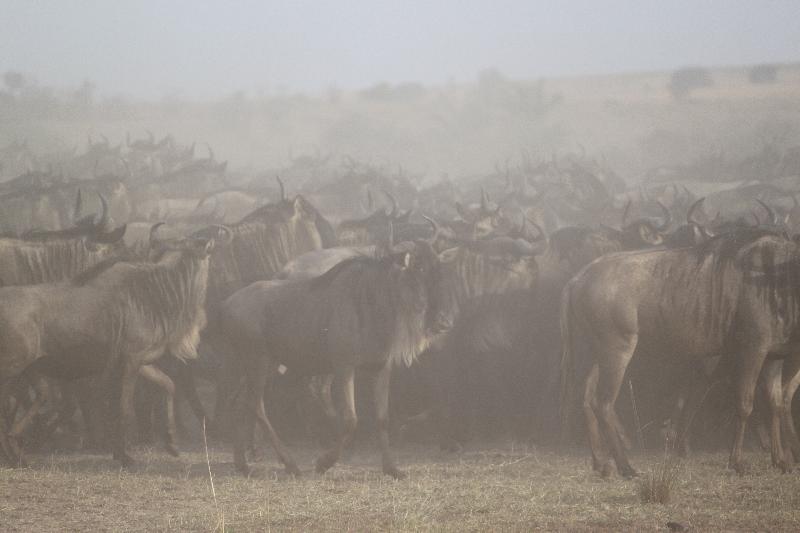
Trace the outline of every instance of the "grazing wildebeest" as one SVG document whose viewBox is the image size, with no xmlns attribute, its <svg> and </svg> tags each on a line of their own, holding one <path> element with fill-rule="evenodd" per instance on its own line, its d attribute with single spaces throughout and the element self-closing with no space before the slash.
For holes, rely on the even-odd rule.
<svg viewBox="0 0 800 533">
<path fill-rule="evenodd" d="M 195 359 L 200 330 L 205 326 L 204 304 L 208 272 L 209 255 L 215 240 L 191 239 L 177 245 L 170 246 L 155 263 L 124 262 L 117 257 L 101 262 L 69 282 L 0 288 L 0 402 L 4 399 L 9 381 L 24 374 L 35 380 L 40 375 L 67 379 L 102 373 L 111 402 L 110 409 L 120 415 L 110 418 L 116 427 L 112 448 L 115 457 L 126 467 L 133 462 L 126 452 L 126 429 L 133 420 L 133 395 L 136 379 L 141 367 L 151 364 L 168 351 L 180 359 Z M 4 417 L 0 417 L 0 446 L 12 462 L 20 462 L 20 451 L 15 441 L 44 403 L 43 395 L 39 395 L 34 403 L 8 433 Z"/>
<path fill-rule="evenodd" d="M 730 456 L 730 467 L 743 472 L 742 448 L 746 422 L 752 409 L 755 386 L 766 355 L 780 358 L 796 350 L 797 329 L 800 324 L 800 260 L 797 243 L 776 232 L 754 227 L 714 238 L 697 247 L 676 249 L 612 254 L 590 264 L 568 283 L 563 292 L 561 313 L 563 344 L 562 377 L 562 414 L 566 417 L 577 366 L 581 368 L 580 377 L 585 383 L 583 405 L 595 469 L 607 474 L 609 467 L 604 452 L 604 441 L 609 445 L 618 470 L 624 476 L 636 475 L 628 461 L 615 429 L 614 405 L 627 367 L 634 353 L 670 355 L 675 364 L 687 367 L 706 357 L 721 355 L 730 360 L 735 391 L 736 429 Z M 780 424 L 772 424 L 772 461 L 775 466 L 787 469 L 780 439 Z M 586 351 L 586 359 L 575 357 L 578 349 Z"/>
<path fill-rule="evenodd" d="M 265 429 L 280 459 L 290 473 L 297 474 L 299 470 L 267 419 L 263 402 L 265 384 L 277 371 L 279 364 L 298 375 L 333 374 L 340 433 L 334 446 L 317 460 L 317 472 L 324 472 L 336 462 L 356 427 L 354 381 L 356 368 L 371 371 L 384 472 L 394 477 L 403 477 L 390 454 L 388 442 L 388 399 L 392 364 L 409 363 L 425 348 L 428 339 L 440 326 L 442 311 L 438 294 L 440 279 L 439 261 L 429 242 L 417 241 L 412 251 L 389 252 L 381 257 L 360 256 L 347 259 L 319 277 L 306 280 L 257 282 L 233 294 L 222 306 L 221 321 L 234 355 L 232 359 L 245 381 L 234 454 L 236 468 L 245 474 L 249 471 L 244 452 L 244 443 L 257 419 Z"/>
</svg>

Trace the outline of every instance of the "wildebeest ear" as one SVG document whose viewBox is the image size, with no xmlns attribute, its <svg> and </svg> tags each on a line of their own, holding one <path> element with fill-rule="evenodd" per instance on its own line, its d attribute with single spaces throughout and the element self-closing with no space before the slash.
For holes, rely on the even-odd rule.
<svg viewBox="0 0 800 533">
<path fill-rule="evenodd" d="M 408 252 L 403 252 L 401 253 L 397 253 L 392 256 L 393 263 L 400 267 L 401 269 L 405 269 L 409 267 L 411 260 L 411 254 Z"/>
</svg>

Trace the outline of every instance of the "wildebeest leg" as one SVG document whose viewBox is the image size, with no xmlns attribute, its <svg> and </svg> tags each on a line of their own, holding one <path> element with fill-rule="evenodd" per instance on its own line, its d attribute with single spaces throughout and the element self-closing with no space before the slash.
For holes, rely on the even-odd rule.
<svg viewBox="0 0 800 533">
<path fill-rule="evenodd" d="M 6 422 L 6 418 L 4 414 L 0 414 L 0 450 L 5 455 L 9 465 L 14 466 L 19 465 L 19 457 L 16 448 L 11 445 L 8 436 L 8 430 Z M 2 383 L 0 383 L 0 405 L 4 405 L 7 399 L 6 392 L 9 389 Z"/>
<path fill-rule="evenodd" d="M 762 373 L 765 383 L 765 387 L 769 403 L 770 417 L 770 425 L 771 457 L 773 466 L 778 468 L 785 473 L 790 470 L 789 464 L 786 462 L 782 445 L 781 428 L 781 424 L 784 418 L 783 390 L 781 377 L 783 362 L 779 360 L 766 362 Z"/>
<path fill-rule="evenodd" d="M 391 359 L 381 370 L 377 372 L 373 378 L 373 391 L 375 406 L 376 419 L 378 428 L 383 472 L 397 479 L 402 479 L 406 477 L 404 473 L 398 469 L 392 456 L 389 446 L 389 396 L 391 373 Z"/>
<path fill-rule="evenodd" d="M 614 410 L 617 397 L 624 378 L 626 368 L 634 352 L 638 338 L 636 333 L 610 340 L 597 349 L 602 352 L 597 354 L 599 372 L 597 383 L 596 397 L 597 401 L 596 408 L 604 435 L 608 443 L 620 475 L 627 478 L 635 476 L 636 472 L 629 463 L 617 429 L 617 418 Z"/>
<path fill-rule="evenodd" d="M 203 421 L 208 419 L 205 409 L 200 401 L 196 386 L 195 376 L 192 367 L 187 364 L 181 364 L 174 377 L 174 381 L 179 392 L 182 393 L 188 402 L 191 409 L 195 416 L 202 425 Z"/>
<path fill-rule="evenodd" d="M 783 364 L 782 375 L 783 403 L 784 409 L 783 433 L 786 449 L 784 450 L 787 460 L 791 458 L 787 450 L 790 450 L 795 462 L 800 461 L 800 441 L 796 430 L 792 413 L 792 405 L 794 396 L 797 389 L 800 384 L 800 353 L 796 353 L 785 359 Z"/>
<path fill-rule="evenodd" d="M 141 366 L 138 371 L 139 375 L 162 388 L 165 393 L 166 425 L 164 429 L 165 447 L 166 451 L 171 455 L 177 457 L 179 453 L 176 447 L 175 408 L 175 383 L 162 370 L 155 366 L 149 364 Z"/>
<path fill-rule="evenodd" d="M 127 432 L 135 422 L 134 399 L 136 380 L 140 365 L 139 361 L 146 360 L 154 359 L 146 356 L 141 357 L 135 356 L 124 360 L 121 378 L 119 384 L 119 415 L 112 447 L 114 458 L 120 461 L 123 467 L 127 468 L 134 464 L 133 458 L 127 454 Z"/>
<path fill-rule="evenodd" d="M 588 437 L 589 439 L 592 457 L 593 469 L 601 474 L 605 477 L 610 475 L 611 471 L 606 452 L 605 442 L 602 437 L 596 414 L 596 390 L 599 373 L 599 367 L 595 364 L 590 371 L 586 379 L 583 405 L 583 409 L 586 420 Z"/>
<path fill-rule="evenodd" d="M 12 426 L 8 436 L 8 441 L 13 448 L 16 448 L 17 458 L 17 462 L 23 466 L 25 463 L 22 452 L 17 443 L 21 436 L 34 420 L 42 408 L 48 403 L 49 397 L 49 389 L 46 381 L 43 376 L 35 375 L 37 376 L 29 376 L 30 380 L 29 382 L 33 387 L 35 392 L 35 396 L 34 400 L 24 413 Z"/>
<path fill-rule="evenodd" d="M 257 360 L 256 368 L 252 370 L 246 378 L 247 380 L 244 398 L 243 413 L 244 417 L 237 433 L 235 452 L 235 463 L 239 471 L 245 474 L 249 471 L 244 454 L 245 450 L 245 442 L 249 436 L 253 434 L 254 424 L 254 419 L 258 421 L 267 434 L 274 449 L 280 460 L 284 465 L 288 473 L 299 476 L 300 472 L 294 461 L 272 426 L 266 414 L 263 398 L 264 398 L 265 385 L 273 372 L 273 365 L 269 359 L 261 357 Z"/>
<path fill-rule="evenodd" d="M 324 473 L 338 461 L 343 449 L 347 444 L 354 433 L 357 423 L 357 417 L 355 409 L 354 390 L 355 370 L 352 366 L 337 370 L 335 377 L 335 387 L 338 416 L 338 433 L 337 440 L 333 447 L 319 457 L 316 463 L 316 473 Z"/>
<path fill-rule="evenodd" d="M 739 349 L 741 350 L 734 359 L 736 365 L 735 386 L 737 416 L 734 437 L 728 466 L 741 475 L 745 470 L 742 455 L 747 421 L 752 411 L 756 383 L 766 355 L 766 350 L 760 347 L 751 345 L 750 349 L 745 345 Z"/>
</svg>

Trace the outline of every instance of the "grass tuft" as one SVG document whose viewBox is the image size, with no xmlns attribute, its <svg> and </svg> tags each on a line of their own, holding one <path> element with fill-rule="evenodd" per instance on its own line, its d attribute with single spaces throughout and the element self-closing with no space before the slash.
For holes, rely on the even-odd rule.
<svg viewBox="0 0 800 533">
<path fill-rule="evenodd" d="M 670 503 L 673 494 L 673 490 L 677 485 L 683 471 L 681 460 L 665 452 L 663 459 L 655 469 L 655 470 L 643 476 L 638 483 L 638 491 L 641 502 L 646 504 L 650 503 L 665 504 Z"/>
</svg>

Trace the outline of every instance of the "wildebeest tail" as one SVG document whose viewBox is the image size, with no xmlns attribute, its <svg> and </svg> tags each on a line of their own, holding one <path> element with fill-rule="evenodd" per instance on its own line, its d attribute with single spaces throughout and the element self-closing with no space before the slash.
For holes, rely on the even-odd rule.
<svg viewBox="0 0 800 533">
<path fill-rule="evenodd" d="M 561 442 L 565 443 L 569 440 L 570 416 L 573 408 L 575 373 L 576 371 L 574 357 L 573 336 L 574 320 L 570 303 L 570 286 L 569 282 L 563 290 L 561 295 L 560 316 L 560 323 L 562 354 L 561 361 L 561 384 L 559 405 L 561 426 Z"/>
</svg>

